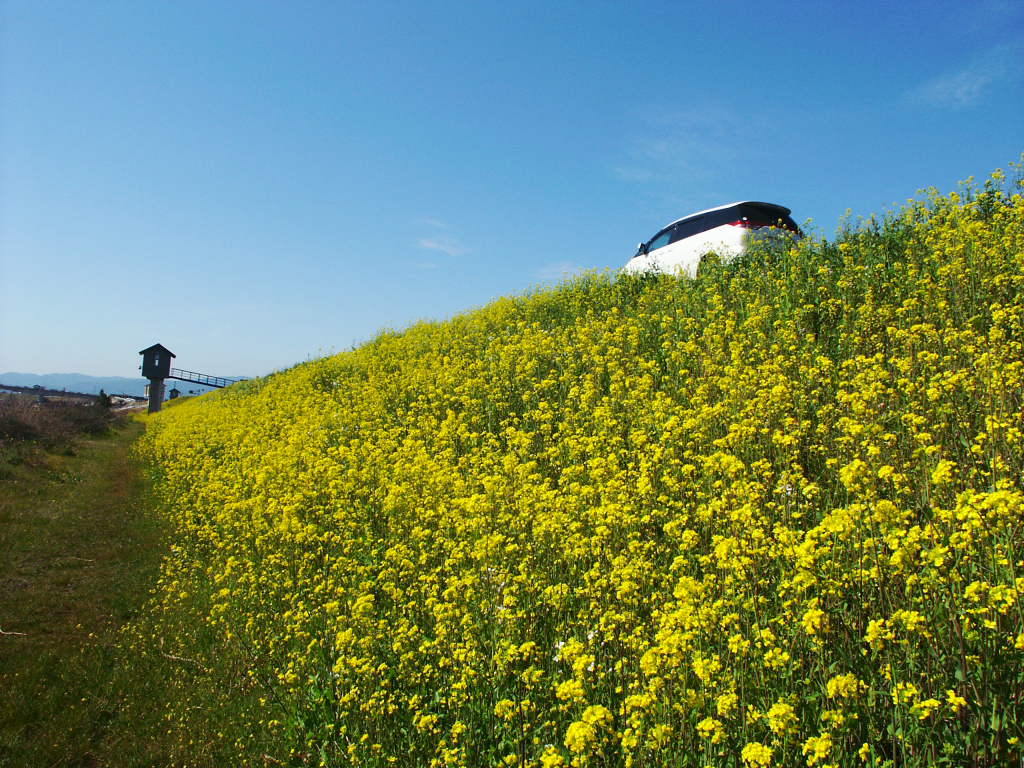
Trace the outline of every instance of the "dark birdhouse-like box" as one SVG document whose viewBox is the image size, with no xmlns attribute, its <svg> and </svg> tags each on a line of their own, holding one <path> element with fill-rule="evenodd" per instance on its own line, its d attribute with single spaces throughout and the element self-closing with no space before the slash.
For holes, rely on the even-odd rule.
<svg viewBox="0 0 1024 768">
<path fill-rule="evenodd" d="M 143 356 L 142 365 L 142 377 L 152 379 L 165 379 L 170 375 L 171 361 L 175 356 L 172 352 L 160 344 L 155 344 L 139 352 Z"/>
</svg>

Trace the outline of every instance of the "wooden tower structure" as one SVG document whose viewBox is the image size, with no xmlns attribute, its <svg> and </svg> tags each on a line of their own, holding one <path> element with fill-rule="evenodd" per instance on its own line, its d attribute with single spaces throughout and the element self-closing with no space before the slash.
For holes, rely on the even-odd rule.
<svg viewBox="0 0 1024 768">
<path fill-rule="evenodd" d="M 164 381 L 169 378 L 221 389 L 244 379 L 230 379 L 170 367 L 175 354 L 162 345 L 158 343 L 138 352 L 143 356 L 141 368 L 142 376 L 150 380 L 148 388 L 149 402 L 148 413 L 160 411 L 164 397 Z M 176 388 L 172 392 L 180 394 Z"/>
<path fill-rule="evenodd" d="M 176 356 L 161 344 L 157 343 L 139 352 L 143 356 L 141 369 L 143 377 L 150 380 L 148 413 L 160 411 L 164 396 L 164 380 L 171 376 L 171 360 Z"/>
</svg>

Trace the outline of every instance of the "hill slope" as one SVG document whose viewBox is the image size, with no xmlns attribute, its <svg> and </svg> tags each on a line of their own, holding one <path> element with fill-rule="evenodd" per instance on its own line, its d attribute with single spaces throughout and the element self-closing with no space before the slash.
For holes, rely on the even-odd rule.
<svg viewBox="0 0 1024 768">
<path fill-rule="evenodd" d="M 995 765 L 1020 760 L 1024 680 L 1021 411 L 1024 376 L 1024 200 L 989 183 L 984 191 L 930 198 L 826 242 L 806 241 L 788 253 L 759 253 L 725 266 L 707 263 L 698 279 L 595 277 L 494 304 L 460 318 L 383 335 L 365 347 L 176 407 L 151 421 L 143 449 L 158 469 L 178 545 L 165 566 L 155 635 L 171 653 L 196 660 L 210 689 L 242 706 L 237 749 L 291 762 L 370 765 Z M 185 733 L 202 715 L 184 696 L 170 711 Z"/>
</svg>

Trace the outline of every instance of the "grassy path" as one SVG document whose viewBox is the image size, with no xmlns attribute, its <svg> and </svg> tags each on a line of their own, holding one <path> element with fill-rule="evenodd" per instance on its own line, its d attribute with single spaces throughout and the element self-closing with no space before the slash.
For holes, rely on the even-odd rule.
<svg viewBox="0 0 1024 768">
<path fill-rule="evenodd" d="M 160 548 L 160 528 L 147 512 L 141 475 L 131 459 L 130 448 L 143 426 L 133 421 L 108 437 L 80 440 L 73 454 L 4 467 L 0 479 L 0 640 L 0 766 L 82 766 L 156 764 L 138 721 L 139 703 L 158 693 L 153 678 L 124 661 L 115 645 L 116 631 L 140 608 L 155 577 Z"/>
</svg>

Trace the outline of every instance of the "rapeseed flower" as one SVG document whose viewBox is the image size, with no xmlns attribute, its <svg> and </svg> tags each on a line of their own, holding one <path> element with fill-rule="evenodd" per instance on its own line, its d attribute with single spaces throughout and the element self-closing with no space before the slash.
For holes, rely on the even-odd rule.
<svg viewBox="0 0 1024 768">
<path fill-rule="evenodd" d="M 808 766 L 813 766 L 827 758 L 831 751 L 833 744 L 832 739 L 830 734 L 826 732 L 817 736 L 813 736 L 807 739 L 802 746 L 802 751 L 807 759 L 806 761 Z"/>
<path fill-rule="evenodd" d="M 696 279 L 594 275 L 492 304 L 448 321 L 386 332 L 359 348 L 193 400 L 149 418 L 140 450 L 150 464 L 172 541 L 149 612 L 133 630 L 135 647 L 196 662 L 172 674 L 164 721 L 186 746 L 203 714 L 228 701 L 245 715 L 224 742 L 238 744 L 239 765 L 260 754 L 287 755 L 292 763 L 427 766 L 687 765 L 847 765 L 874 757 L 920 767 L 939 760 L 996 765 L 1019 761 L 1018 671 L 1024 664 L 1020 524 L 1024 509 L 1024 197 L 1006 179 L 953 197 L 935 194 L 825 240 L 810 236 L 787 250 L 757 252 L 730 264 L 707 263 Z M 194 689 L 210 700 L 195 708 Z"/>
<path fill-rule="evenodd" d="M 741 752 L 741 756 L 745 766 L 749 768 L 768 768 L 772 763 L 773 749 L 759 742 L 750 742 L 744 746 Z"/>
</svg>

